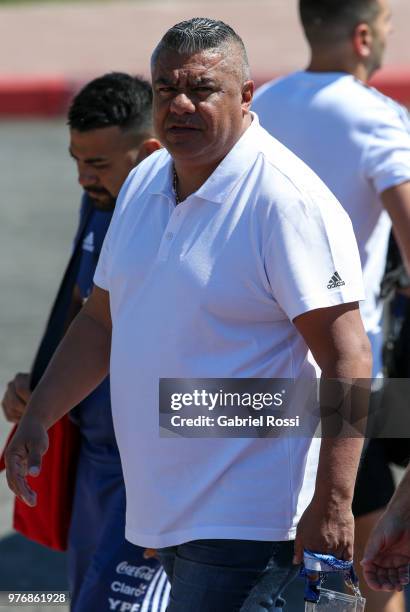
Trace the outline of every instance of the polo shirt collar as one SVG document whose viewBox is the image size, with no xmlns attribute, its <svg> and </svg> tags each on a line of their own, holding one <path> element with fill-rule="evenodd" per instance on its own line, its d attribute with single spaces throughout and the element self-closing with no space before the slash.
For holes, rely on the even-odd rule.
<svg viewBox="0 0 410 612">
<path fill-rule="evenodd" d="M 226 201 L 226 199 L 238 181 L 254 162 L 257 156 L 258 152 L 257 144 L 258 140 L 258 131 L 260 127 L 258 118 L 256 114 L 252 112 L 252 123 L 202 186 L 194 193 L 195 197 L 221 204 Z M 162 195 L 174 201 L 174 196 L 172 184 L 173 180 L 173 163 L 172 158 L 168 153 L 168 159 L 167 161 L 156 176 L 149 189 L 152 194 Z"/>
</svg>

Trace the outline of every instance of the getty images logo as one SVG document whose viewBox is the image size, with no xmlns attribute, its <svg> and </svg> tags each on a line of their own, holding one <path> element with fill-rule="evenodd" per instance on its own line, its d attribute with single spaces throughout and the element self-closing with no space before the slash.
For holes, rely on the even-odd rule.
<svg viewBox="0 0 410 612">
<path fill-rule="evenodd" d="M 327 289 L 332 289 L 340 287 L 345 285 L 345 283 L 341 278 L 338 272 L 336 271 L 335 271 L 327 286 Z"/>
</svg>

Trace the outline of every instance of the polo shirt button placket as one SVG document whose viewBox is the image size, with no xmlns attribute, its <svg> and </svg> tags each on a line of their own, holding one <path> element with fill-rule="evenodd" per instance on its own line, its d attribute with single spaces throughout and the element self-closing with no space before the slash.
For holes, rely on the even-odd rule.
<svg viewBox="0 0 410 612">
<path fill-rule="evenodd" d="M 180 204 L 179 207 L 175 208 L 169 220 L 168 225 L 163 237 L 163 242 L 160 248 L 160 259 L 167 259 L 168 257 L 171 246 L 173 240 L 177 234 L 183 222 L 184 214 L 183 207 L 182 209 Z"/>
</svg>

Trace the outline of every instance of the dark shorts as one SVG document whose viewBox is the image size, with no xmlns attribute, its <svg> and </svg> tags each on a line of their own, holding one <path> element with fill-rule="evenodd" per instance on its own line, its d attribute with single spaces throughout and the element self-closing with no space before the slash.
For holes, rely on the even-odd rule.
<svg viewBox="0 0 410 612">
<path fill-rule="evenodd" d="M 364 453 L 359 469 L 355 489 L 352 507 L 354 516 L 359 517 L 384 508 L 390 500 L 395 490 L 395 485 L 390 465 L 389 446 L 390 440 L 380 439 L 371 439 Z"/>
<path fill-rule="evenodd" d="M 410 438 L 398 438 L 392 439 L 375 437 L 370 439 L 362 457 L 358 472 L 352 506 L 354 516 L 359 517 L 385 508 L 393 495 L 395 488 L 395 484 L 391 468 L 391 463 L 402 467 L 406 467 L 410 454 Z M 368 426 L 370 435 L 376 436 L 382 432 L 386 414 L 392 402 L 400 401 L 392 393 L 394 386 L 390 391 L 386 388 L 371 394 Z"/>
</svg>

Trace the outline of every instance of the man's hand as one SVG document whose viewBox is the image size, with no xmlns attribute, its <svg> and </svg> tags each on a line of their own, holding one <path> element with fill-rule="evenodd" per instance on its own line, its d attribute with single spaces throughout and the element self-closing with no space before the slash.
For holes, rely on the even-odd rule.
<svg viewBox="0 0 410 612">
<path fill-rule="evenodd" d="M 303 514 L 298 525 L 295 543 L 293 564 L 302 564 L 304 549 L 323 554 L 331 554 L 340 559 L 348 561 L 352 560 L 353 556 L 354 526 L 354 520 L 350 505 L 344 503 L 336 504 L 324 501 L 316 501 L 314 498 Z"/>
<path fill-rule="evenodd" d="M 27 373 L 17 373 L 13 380 L 9 382 L 5 393 L 2 400 L 2 405 L 3 411 L 7 420 L 14 423 L 18 423 L 23 415 L 31 395 L 30 386 L 30 375 Z"/>
<path fill-rule="evenodd" d="M 371 534 L 361 563 L 366 582 L 373 590 L 398 591 L 403 590 L 403 586 L 409 583 L 410 545 L 410 521 L 392 509 L 388 509 L 383 515 Z"/>
<path fill-rule="evenodd" d="M 40 473 L 42 455 L 48 450 L 48 435 L 45 428 L 37 420 L 27 418 L 27 414 L 21 421 L 15 434 L 7 447 L 5 454 L 5 461 L 8 486 L 15 494 L 20 499 L 30 506 L 35 506 L 37 501 L 36 494 L 29 486 L 26 479 L 27 475 L 36 476 Z"/>
</svg>

